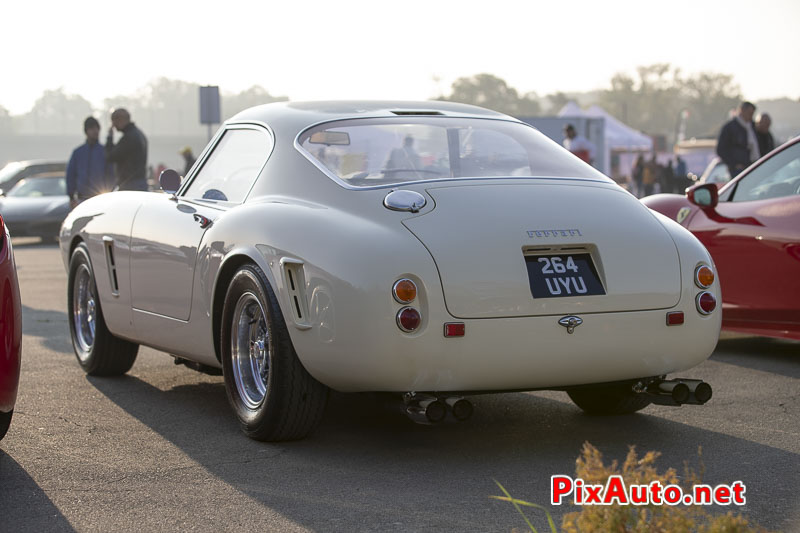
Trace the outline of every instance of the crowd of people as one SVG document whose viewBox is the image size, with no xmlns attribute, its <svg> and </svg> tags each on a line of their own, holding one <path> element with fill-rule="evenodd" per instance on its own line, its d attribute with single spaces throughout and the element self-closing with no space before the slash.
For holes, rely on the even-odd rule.
<svg viewBox="0 0 800 533">
<path fill-rule="evenodd" d="M 686 162 L 679 156 L 669 159 L 665 165 L 660 163 L 655 154 L 647 161 L 643 155 L 639 155 L 631 171 L 631 191 L 639 198 L 657 193 L 682 193 L 689 183 Z"/>
<path fill-rule="evenodd" d="M 85 142 L 73 151 L 67 167 L 67 190 L 72 206 L 95 195 L 113 190 L 147 190 L 151 185 L 148 181 L 157 182 L 159 172 L 165 168 L 162 164 L 156 169 L 147 166 L 148 141 L 144 134 L 131 119 L 130 113 L 126 109 L 118 108 L 111 113 L 111 124 L 104 147 L 100 142 L 100 123 L 92 116 L 84 121 Z M 718 138 L 716 152 L 727 167 L 732 177 L 775 147 L 775 141 L 770 131 L 771 117 L 764 112 L 754 121 L 756 106 L 746 101 L 740 104 L 734 117 L 723 125 Z M 649 159 L 640 154 L 631 169 L 630 190 L 639 198 L 656 193 L 681 193 L 693 182 L 688 177 L 686 163 L 680 156 L 671 157 L 662 165 L 654 152 Z M 593 144 L 577 132 L 573 124 L 566 124 L 563 146 L 585 162 L 592 164 L 595 158 L 595 149 Z M 189 146 L 179 152 L 185 160 L 185 175 L 196 161 Z M 114 130 L 123 135 L 115 143 Z"/>
<path fill-rule="evenodd" d="M 73 151 L 67 166 L 67 192 L 72 206 L 96 195 L 113 190 L 148 190 L 147 175 L 147 138 L 131 119 L 130 113 L 125 108 L 117 108 L 111 114 L 111 126 L 108 133 L 105 146 L 100 144 L 100 123 L 93 117 L 88 117 L 84 122 L 85 142 Z M 121 137 L 115 143 L 114 130 L 122 133 Z"/>
<path fill-rule="evenodd" d="M 744 101 L 738 106 L 735 116 L 723 125 L 718 136 L 716 152 L 729 171 L 730 176 L 734 177 L 751 164 L 775 148 L 775 140 L 770 130 L 772 122 L 770 114 L 762 113 L 754 119 L 756 106 L 750 102 Z M 661 161 L 654 152 L 649 158 L 642 154 L 638 156 L 631 170 L 628 186 L 633 194 L 640 198 L 657 193 L 682 193 L 695 182 L 688 175 L 686 162 L 679 156 L 662 156 Z M 573 124 L 567 124 L 564 129 L 563 146 L 585 162 L 592 164 L 595 158 L 595 149 L 593 144 L 577 132 Z"/>
<path fill-rule="evenodd" d="M 754 115 L 757 107 L 750 102 L 744 101 L 738 107 L 736 115 L 723 126 L 720 132 L 717 143 L 717 154 L 729 169 L 731 177 L 735 176 L 752 163 L 772 150 L 775 146 L 774 138 L 770 132 L 771 118 L 768 114 L 762 113 L 754 123 Z"/>
<path fill-rule="evenodd" d="M 166 167 L 161 165 L 155 170 L 147 165 L 148 149 L 148 141 L 145 135 L 131 119 L 130 113 L 125 108 L 117 108 L 111 114 L 111 126 L 107 135 L 105 146 L 100 143 L 100 122 L 92 116 L 85 119 L 84 126 L 85 142 L 72 152 L 67 167 L 67 192 L 72 207 L 87 199 L 102 193 L 114 190 L 146 191 L 157 186 L 158 176 Z M 178 153 L 183 156 L 185 164 L 184 176 L 196 161 L 191 148 L 187 146 Z M 122 135 L 115 142 L 115 131 Z"/>
</svg>

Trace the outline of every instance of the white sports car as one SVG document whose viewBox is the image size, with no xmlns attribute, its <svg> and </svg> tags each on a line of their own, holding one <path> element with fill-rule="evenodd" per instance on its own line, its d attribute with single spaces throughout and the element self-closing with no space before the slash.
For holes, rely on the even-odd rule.
<svg viewBox="0 0 800 533">
<path fill-rule="evenodd" d="M 240 113 L 223 125 L 183 181 L 173 170 L 161 175 L 162 192 L 115 192 L 83 202 L 65 220 L 59 237 L 68 276 L 69 320 L 75 352 L 84 371 L 94 375 L 122 374 L 132 367 L 140 344 L 163 350 L 193 369 L 223 374 L 230 402 L 246 433 L 257 440 L 301 439 L 321 421 L 329 388 L 346 392 L 373 391 L 398 393 L 412 419 L 435 424 L 448 416 L 463 420 L 471 414 L 470 394 L 541 389 L 564 390 L 585 412 L 631 413 L 653 402 L 672 405 L 705 403 L 712 394 L 708 384 L 695 380 L 666 380 L 666 374 L 697 366 L 713 352 L 720 330 L 719 287 L 710 255 L 694 236 L 676 223 L 644 207 L 634 197 L 527 124 L 483 108 L 444 102 L 291 102 L 260 106 Z"/>
</svg>

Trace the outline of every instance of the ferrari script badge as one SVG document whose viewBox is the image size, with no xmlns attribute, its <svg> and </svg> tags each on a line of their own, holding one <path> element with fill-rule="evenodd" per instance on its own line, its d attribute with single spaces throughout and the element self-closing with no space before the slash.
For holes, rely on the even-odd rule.
<svg viewBox="0 0 800 533">
<path fill-rule="evenodd" d="M 574 332 L 575 328 L 583 323 L 583 321 L 579 316 L 570 316 L 563 317 L 559 320 L 559 324 L 567 328 L 567 333 L 572 334 Z"/>
</svg>

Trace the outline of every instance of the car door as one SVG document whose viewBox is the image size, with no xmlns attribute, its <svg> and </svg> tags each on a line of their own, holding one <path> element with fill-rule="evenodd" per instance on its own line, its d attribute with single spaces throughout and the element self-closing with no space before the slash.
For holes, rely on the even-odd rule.
<svg viewBox="0 0 800 533">
<path fill-rule="evenodd" d="M 255 126 L 240 125 L 227 127 L 216 139 L 214 146 L 177 196 L 154 194 L 152 200 L 143 204 L 134 218 L 131 240 L 131 275 L 132 307 L 137 310 L 185 321 L 190 318 L 195 268 L 199 247 L 204 235 L 218 218 L 244 201 L 271 152 L 272 138 L 266 129 Z"/>
<path fill-rule="evenodd" d="M 715 210 L 700 210 L 690 223 L 689 228 L 709 250 L 717 266 L 724 304 L 724 321 L 760 322 L 769 329 L 780 328 L 782 324 L 800 324 L 800 304 L 796 296 L 800 293 L 800 143 L 796 143 L 771 157 L 737 180 L 724 192 Z"/>
</svg>

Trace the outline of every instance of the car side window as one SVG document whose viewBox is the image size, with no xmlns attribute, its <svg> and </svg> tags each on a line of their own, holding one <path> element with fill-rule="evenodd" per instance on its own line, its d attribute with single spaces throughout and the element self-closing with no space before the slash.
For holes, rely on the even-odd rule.
<svg viewBox="0 0 800 533">
<path fill-rule="evenodd" d="M 739 202 L 776 198 L 800 194 L 800 144 L 796 144 L 770 158 L 740 179 L 730 201 Z"/>
<path fill-rule="evenodd" d="M 272 147 L 272 139 L 264 130 L 248 128 L 231 128 L 225 132 L 182 196 L 187 198 L 242 203 L 246 197 L 270 154 Z"/>
</svg>

